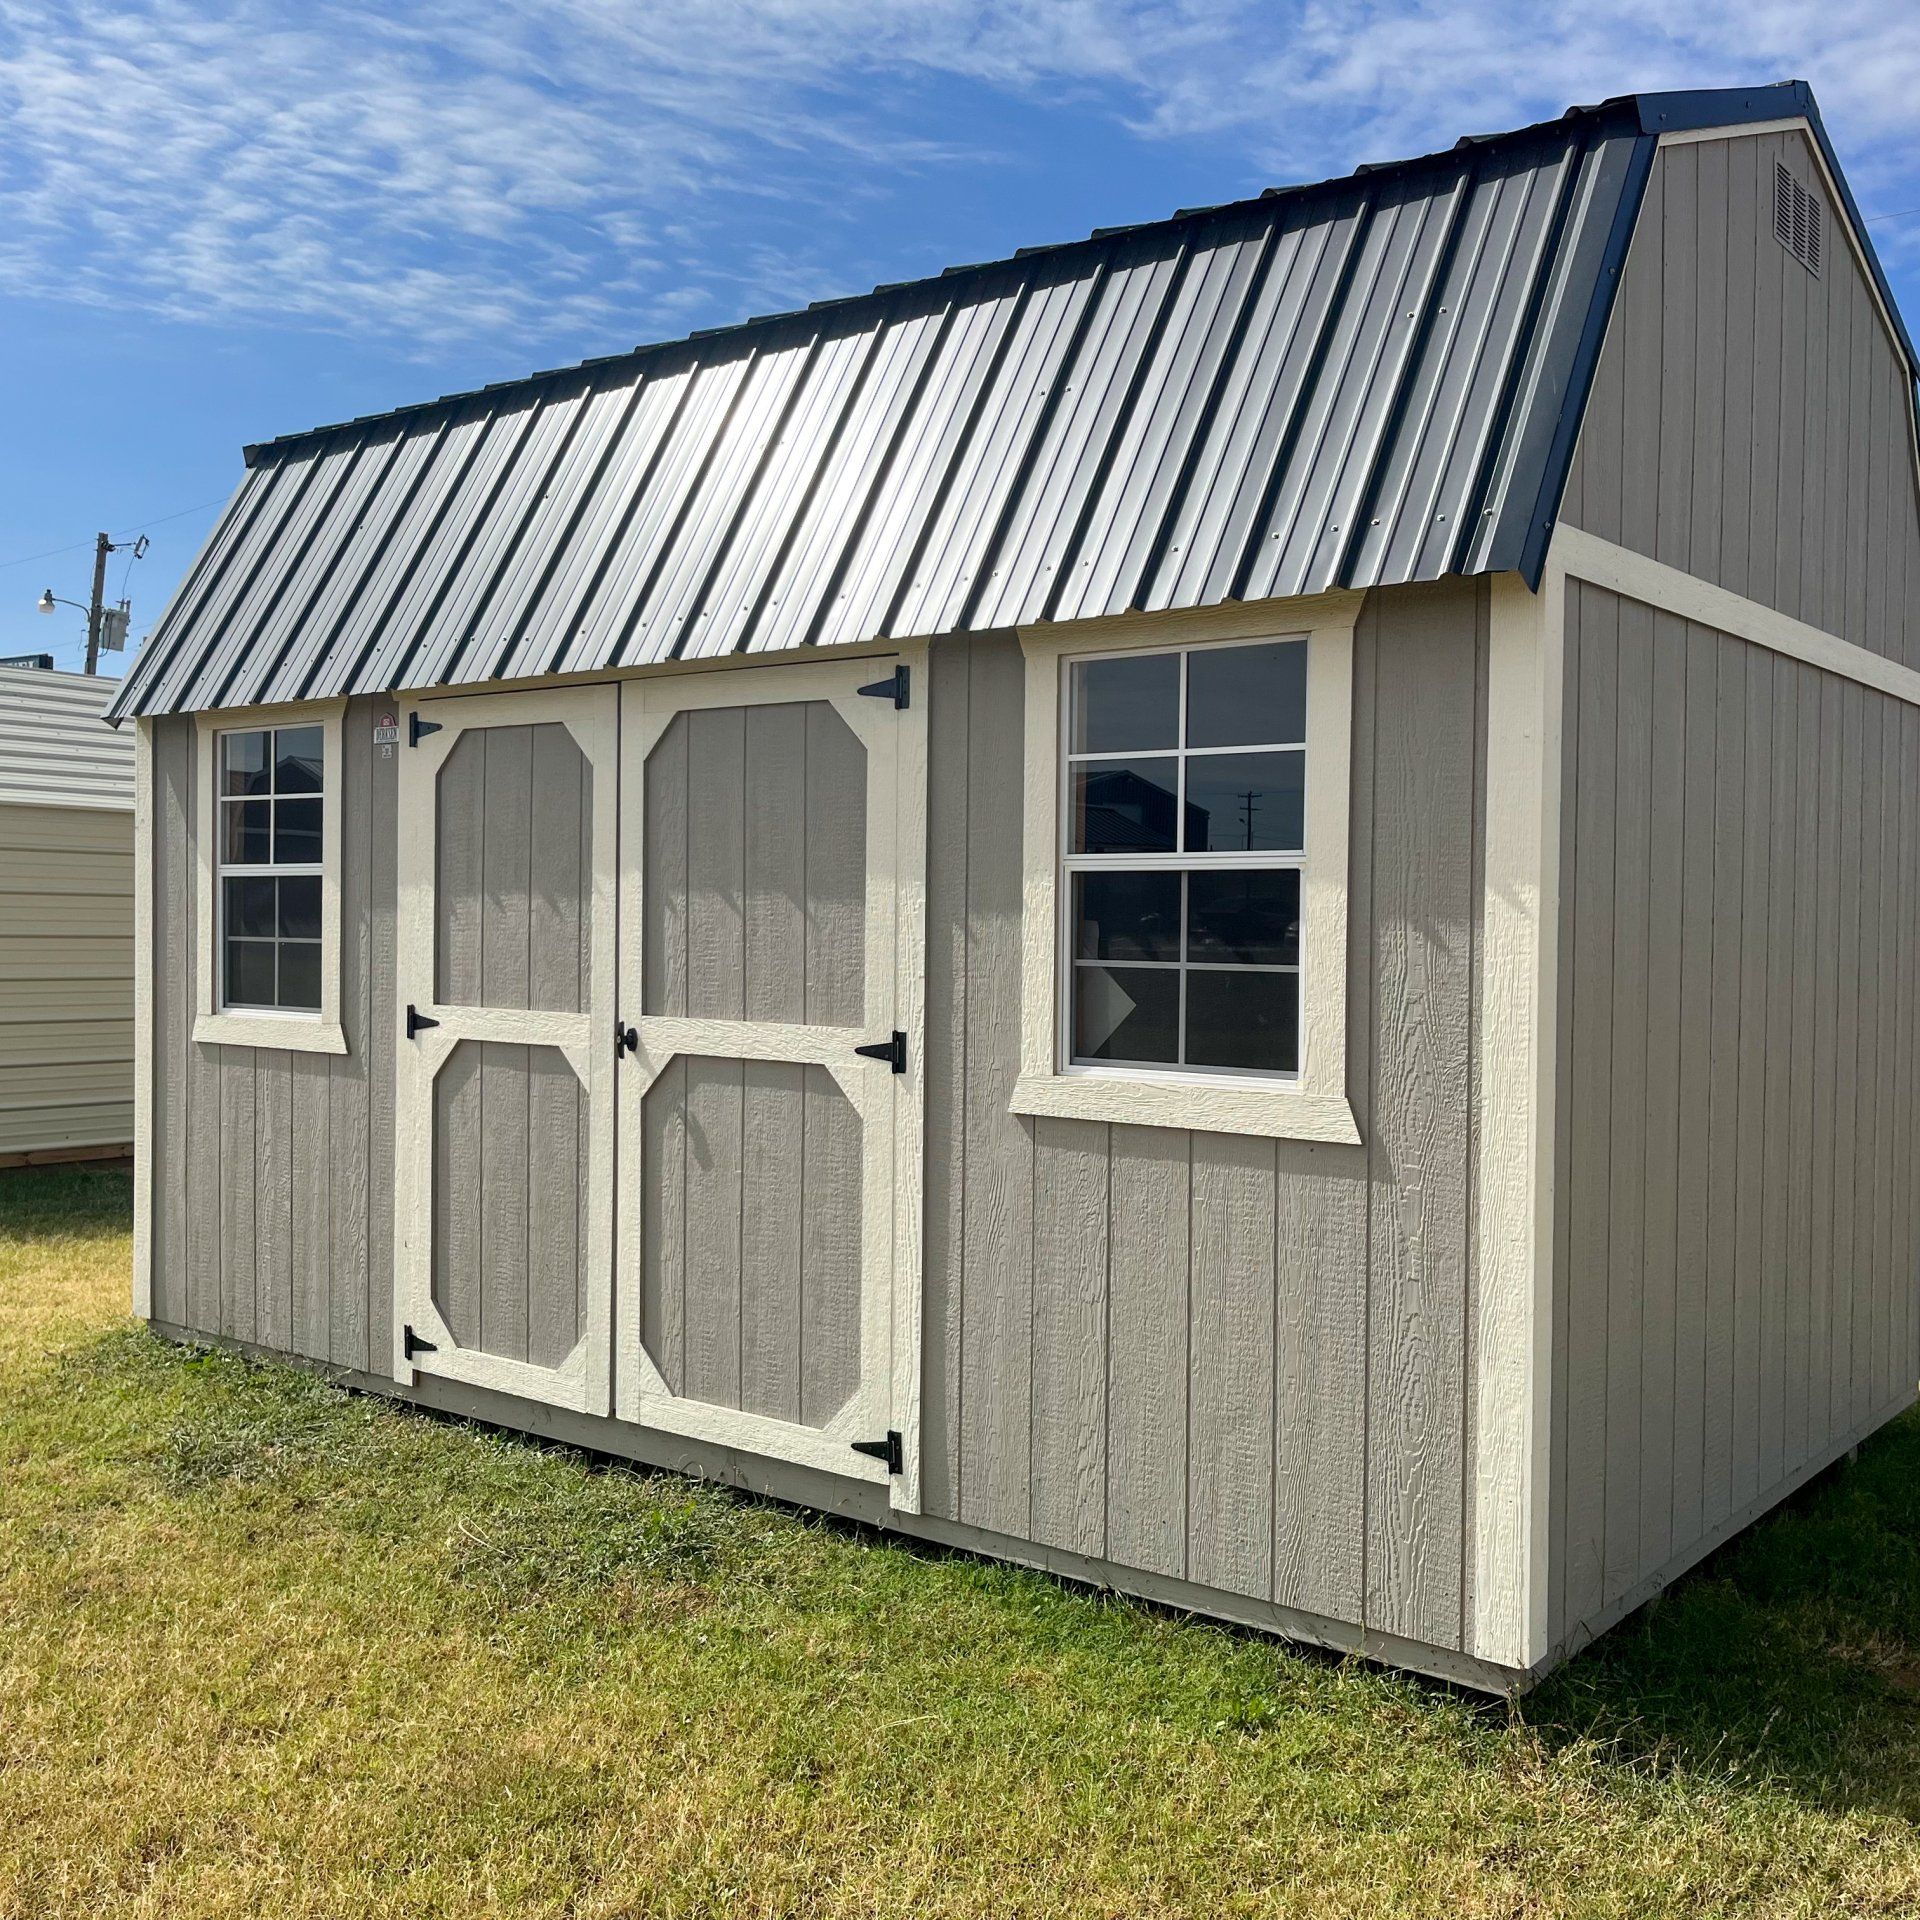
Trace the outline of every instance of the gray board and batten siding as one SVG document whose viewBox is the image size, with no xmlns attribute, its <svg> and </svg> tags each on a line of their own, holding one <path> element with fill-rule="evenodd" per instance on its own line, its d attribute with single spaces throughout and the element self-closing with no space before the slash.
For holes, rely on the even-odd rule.
<svg viewBox="0 0 1920 1920">
<path fill-rule="evenodd" d="M 1562 504 L 1560 519 L 1908 666 L 1920 664 L 1920 506 L 1916 501 L 1912 368 L 1848 242 L 1845 212 L 1829 195 L 1813 144 L 1797 129 L 1665 146 L 1654 163 Z M 1816 197 L 1825 238 L 1819 273 L 1810 272 L 1772 231 L 1776 165 Z"/>
<path fill-rule="evenodd" d="M 1007 1110 L 1019 1049 L 1023 656 L 1011 635 L 937 644 L 930 674 L 924 1505 L 891 1523 L 1341 1644 L 1395 1647 L 1444 1666 L 1471 1637 L 1471 1349 L 1476 913 L 1484 741 L 1485 586 L 1459 582 L 1375 594 L 1356 629 L 1350 1078 L 1367 1145 L 1342 1147 L 1020 1117 Z M 154 722 L 155 870 L 154 1322 L 315 1360 L 391 1391 L 392 1214 L 394 767 L 371 750 L 372 703 L 354 700 L 344 730 L 343 1056 L 293 1055 L 192 1042 L 194 948 L 186 925 L 196 742 L 190 719 Z M 810 1500 L 885 1520 L 884 1494 L 607 1422 L 578 1420 L 423 1377 L 415 1395 Z"/>
<path fill-rule="evenodd" d="M 1556 1649 L 1585 1640 L 1915 1398 L 1920 1362 L 1916 1016 L 1920 999 L 1920 708 L 1739 639 L 1580 582 L 1567 584 L 1561 873 L 1550 1622 Z"/>
<path fill-rule="evenodd" d="M 1591 584 L 1568 583 L 1566 607 L 1560 865 L 1551 1641 L 1579 1643 L 1914 1398 L 1920 1372 L 1916 957 L 1920 862 L 1920 708 Z M 1563 506 L 1563 520 L 1910 667 L 1920 665 L 1920 531 L 1906 355 L 1883 321 L 1805 134 L 1788 130 L 1664 147 L 1653 170 Z M 1775 238 L 1771 217 L 1778 164 L 1818 198 L 1827 242 L 1817 276 Z"/>
</svg>

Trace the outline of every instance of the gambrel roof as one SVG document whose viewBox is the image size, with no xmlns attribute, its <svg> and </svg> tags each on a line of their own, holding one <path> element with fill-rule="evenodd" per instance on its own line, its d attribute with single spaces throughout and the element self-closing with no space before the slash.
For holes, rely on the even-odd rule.
<svg viewBox="0 0 1920 1920">
<path fill-rule="evenodd" d="M 248 448 L 245 478 L 128 677 L 113 716 L 259 704 L 1019 625 L 1515 569 L 1537 578 L 1656 144 L 1662 132 L 1806 116 L 1825 147 L 1811 93 L 1793 84 L 1728 92 L 1631 96 L 1448 151 L 1015 256 Z"/>
</svg>

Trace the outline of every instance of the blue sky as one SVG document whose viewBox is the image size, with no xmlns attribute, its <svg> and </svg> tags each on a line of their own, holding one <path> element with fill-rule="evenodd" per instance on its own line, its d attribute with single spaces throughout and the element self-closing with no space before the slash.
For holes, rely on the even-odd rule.
<svg viewBox="0 0 1920 1920">
<path fill-rule="evenodd" d="M 1633 89 L 1810 79 L 1906 312 L 1920 323 L 1920 9 L 1883 0 L 1493 4 L 1256 4 L 1254 0 L 512 0 L 399 0 L 383 8 L 323 0 L 125 0 L 113 5 L 0 0 L 0 332 L 9 374 L 0 480 L 0 653 L 47 649 L 76 665 L 84 648 L 79 614 L 35 615 L 39 590 L 85 599 L 95 529 L 152 536 L 143 562 L 113 561 L 110 594 L 131 594 L 135 637 L 151 625 L 239 476 L 243 442 L 1045 242 L 1412 153 Z"/>
</svg>

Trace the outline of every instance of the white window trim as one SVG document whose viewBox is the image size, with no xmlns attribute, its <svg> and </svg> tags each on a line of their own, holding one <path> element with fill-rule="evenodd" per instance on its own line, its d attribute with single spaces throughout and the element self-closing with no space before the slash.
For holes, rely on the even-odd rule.
<svg viewBox="0 0 1920 1920">
<path fill-rule="evenodd" d="M 1353 1144 L 1361 1138 L 1347 1097 L 1347 949 L 1353 630 L 1363 595 L 1345 592 L 1260 607 L 1219 609 L 1200 616 L 1126 616 L 1111 622 L 1022 630 L 1026 662 L 1026 743 L 1023 848 L 1021 1069 L 1009 1103 L 1015 1113 Z M 1067 903 L 1060 847 L 1065 665 L 1070 659 L 1111 652 L 1150 652 L 1224 641 L 1302 637 L 1308 639 L 1305 824 L 1302 893 L 1300 1069 L 1293 1077 L 1065 1064 L 1060 957 Z"/>
<path fill-rule="evenodd" d="M 335 700 L 217 711 L 196 715 L 196 1016 L 193 1033 L 194 1042 L 334 1054 L 348 1052 L 340 1015 L 341 927 L 342 727 L 347 703 Z M 218 992 L 218 806 L 216 790 L 217 734 L 295 724 L 319 724 L 323 734 L 323 842 L 321 872 L 321 1005 L 318 1012 L 254 1009 L 228 1011 L 220 1006 Z"/>
</svg>

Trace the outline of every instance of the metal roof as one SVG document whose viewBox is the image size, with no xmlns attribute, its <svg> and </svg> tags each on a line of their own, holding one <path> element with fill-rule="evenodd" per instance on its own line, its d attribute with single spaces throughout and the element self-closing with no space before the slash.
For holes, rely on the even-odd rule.
<svg viewBox="0 0 1920 1920">
<path fill-rule="evenodd" d="M 141 654 L 113 716 L 237 706 L 1000 627 L 1511 569 L 1537 573 L 1658 132 L 1679 112 L 1693 125 L 1810 111 L 1797 83 L 1732 95 L 1638 96 L 1418 159 L 1067 244 L 249 448 L 246 477 Z"/>
<path fill-rule="evenodd" d="M 27 805 L 131 811 L 134 803 L 132 738 L 106 730 L 99 722 L 121 683 L 96 676 L 0 665 L 0 805 Z"/>
</svg>

